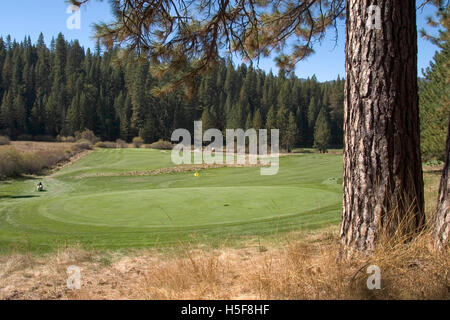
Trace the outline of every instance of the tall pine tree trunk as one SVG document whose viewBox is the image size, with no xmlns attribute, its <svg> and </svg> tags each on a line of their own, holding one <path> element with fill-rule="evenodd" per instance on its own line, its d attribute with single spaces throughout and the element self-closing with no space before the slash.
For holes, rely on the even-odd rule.
<svg viewBox="0 0 450 320">
<path fill-rule="evenodd" d="M 445 162 L 443 172 L 441 179 L 439 192 L 438 199 L 438 203 L 435 217 L 434 226 L 434 235 L 436 247 L 439 249 L 443 249 L 444 247 L 448 245 L 450 233 L 450 198 L 449 200 L 450 184 L 450 117 L 449 119 L 448 132 L 446 146 L 446 151 Z"/>
<path fill-rule="evenodd" d="M 343 199 L 343 216 L 340 235 L 343 247 L 370 253 L 382 232 L 390 236 L 402 226 L 404 231 L 411 234 L 422 228 L 425 221 L 423 187 L 419 133 L 417 73 L 417 41 L 415 1 L 379 0 L 375 2 L 381 10 L 381 29 L 368 28 L 367 24 L 369 7 L 375 1 L 363 0 L 347 0 L 346 37 L 346 89 L 344 129 L 345 133 Z"/>
</svg>

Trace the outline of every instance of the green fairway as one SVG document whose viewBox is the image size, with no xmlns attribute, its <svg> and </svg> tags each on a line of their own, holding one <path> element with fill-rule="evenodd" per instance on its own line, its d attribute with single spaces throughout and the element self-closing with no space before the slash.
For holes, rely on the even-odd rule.
<svg viewBox="0 0 450 320">
<path fill-rule="evenodd" d="M 79 243 L 87 247 L 102 248 L 146 247 L 165 246 L 185 241 L 198 241 L 211 244 L 226 240 L 238 241 L 253 236 L 268 236 L 292 230 L 318 228 L 337 223 L 340 219 L 341 195 L 341 155 L 302 154 L 280 158 L 280 172 L 274 176 L 261 176 L 259 167 L 209 169 L 200 171 L 199 178 L 191 172 L 171 173 L 147 176 L 135 175 L 130 173 L 172 167 L 170 152 L 145 149 L 104 149 L 96 151 L 53 175 L 42 179 L 47 192 L 39 193 L 35 191 L 36 179 L 0 183 L 0 251 L 29 250 L 47 251 L 59 245 Z M 130 175 L 117 176 L 126 173 Z"/>
</svg>

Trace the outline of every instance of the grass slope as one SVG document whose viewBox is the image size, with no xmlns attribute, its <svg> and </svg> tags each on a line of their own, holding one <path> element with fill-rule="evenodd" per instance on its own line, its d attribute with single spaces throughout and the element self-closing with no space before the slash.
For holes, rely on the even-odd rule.
<svg viewBox="0 0 450 320">
<path fill-rule="evenodd" d="M 0 251 L 20 250 L 47 251 L 59 245 L 79 243 L 87 247 L 100 248 L 152 247 L 163 246 L 185 241 L 199 241 L 211 244 L 229 239 L 236 241 L 249 237 L 273 235 L 296 229 L 314 229 L 336 223 L 340 220 L 341 194 L 341 156 L 312 154 L 281 157 L 279 174 L 272 176 L 261 176 L 258 167 L 203 169 L 197 179 L 191 172 L 172 173 L 150 176 L 96 176 L 171 167 L 170 152 L 145 149 L 97 150 L 70 166 L 43 180 L 47 192 L 41 193 L 35 192 L 36 179 L 0 183 Z"/>
</svg>

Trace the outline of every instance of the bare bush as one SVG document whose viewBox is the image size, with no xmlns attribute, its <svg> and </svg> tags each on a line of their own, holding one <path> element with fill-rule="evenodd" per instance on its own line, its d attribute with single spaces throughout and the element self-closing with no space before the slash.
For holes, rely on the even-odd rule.
<svg viewBox="0 0 450 320">
<path fill-rule="evenodd" d="M 36 152 L 22 153 L 13 148 L 9 148 L 0 151 L 0 178 L 15 177 L 24 174 L 39 174 L 42 170 L 51 168 L 60 162 L 68 160 L 75 153 L 71 151 L 68 152 L 63 150 L 52 150 L 52 152 L 41 150 Z"/>
<path fill-rule="evenodd" d="M 134 146 L 137 148 L 139 148 L 144 144 L 144 140 L 140 137 L 136 137 L 132 139 L 134 140 L 132 141 Z"/>
<path fill-rule="evenodd" d="M 87 140 L 91 142 L 91 144 L 94 144 L 100 141 L 100 140 L 94 133 L 94 132 L 88 129 L 85 130 L 79 133 L 79 131 L 75 132 L 75 139 L 78 140 Z"/>
<path fill-rule="evenodd" d="M 59 136 L 58 134 L 57 139 L 57 141 L 60 142 L 70 142 L 68 143 L 76 142 L 76 141 L 75 137 L 71 136 Z"/>
<path fill-rule="evenodd" d="M 128 147 L 127 143 L 123 140 L 121 139 L 117 139 L 116 142 L 117 148 L 126 148 Z"/>
<path fill-rule="evenodd" d="M 72 147 L 72 150 L 77 153 L 77 152 L 81 152 L 85 150 L 91 150 L 92 148 L 92 143 L 88 140 L 84 139 L 80 139 L 82 140 L 78 140 Z"/>
<path fill-rule="evenodd" d="M 21 158 L 20 160 L 22 165 L 21 166 L 21 170 L 20 174 L 29 174 L 38 173 L 44 166 L 44 160 L 39 157 L 37 153 L 28 153 L 24 154 L 21 154 Z"/>
<path fill-rule="evenodd" d="M 16 150 L 12 148 L 8 148 L 0 151 L 0 177 L 3 178 L 17 176 L 22 173 L 22 157 L 20 153 Z"/>
<path fill-rule="evenodd" d="M 97 142 L 95 145 L 96 148 L 117 148 L 117 144 L 113 142 L 105 141 L 107 142 Z"/>
<path fill-rule="evenodd" d="M 6 136 L 0 136 L 0 145 L 9 145 L 10 143 L 10 139 Z"/>
<path fill-rule="evenodd" d="M 173 149 L 173 145 L 171 142 L 162 140 L 160 140 L 158 141 L 153 143 L 149 145 L 147 145 L 147 148 L 163 150 L 171 150 Z"/>
</svg>

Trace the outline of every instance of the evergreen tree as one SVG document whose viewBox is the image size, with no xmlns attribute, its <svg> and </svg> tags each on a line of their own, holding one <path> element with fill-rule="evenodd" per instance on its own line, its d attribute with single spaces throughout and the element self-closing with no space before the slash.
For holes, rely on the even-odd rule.
<svg viewBox="0 0 450 320">
<path fill-rule="evenodd" d="M 47 101 L 45 108 L 45 113 L 46 117 L 45 121 L 47 134 L 48 133 L 52 135 L 57 135 L 60 130 L 61 117 L 62 119 L 61 107 L 63 98 L 62 97 L 62 85 L 56 78 L 52 87 L 51 93 Z"/>
<path fill-rule="evenodd" d="M 68 133 L 73 136 L 75 132 L 80 130 L 80 99 L 78 95 L 73 98 L 71 105 L 68 110 L 66 118 L 66 125 L 68 129 Z"/>
<path fill-rule="evenodd" d="M 450 117 L 450 92 L 449 87 L 450 71 L 450 44 L 446 41 L 441 51 L 436 53 L 430 66 L 424 73 L 425 79 L 421 81 L 419 94 L 421 127 L 421 139 L 422 155 L 425 160 L 436 159 L 443 161 L 445 157 L 446 139 L 447 133 L 448 117 Z"/>
<path fill-rule="evenodd" d="M 158 135 L 158 124 L 154 115 L 149 115 L 146 120 L 144 126 L 140 129 L 139 136 L 143 139 L 144 139 L 145 143 L 152 143 L 158 140 L 159 136 Z"/>
<path fill-rule="evenodd" d="M 37 96 L 35 100 L 30 113 L 31 133 L 34 135 L 43 135 L 45 132 L 45 111 L 46 97 L 42 95 L 42 90 L 38 90 Z"/>
<path fill-rule="evenodd" d="M 293 106 L 293 99 L 292 84 L 293 80 L 285 79 L 282 84 L 281 87 L 280 91 L 278 95 L 278 106 L 287 110 L 292 110 Z"/>
<path fill-rule="evenodd" d="M 227 115 L 227 124 L 226 128 L 229 129 L 233 129 L 244 128 L 242 118 L 242 111 L 239 104 L 235 103 L 232 107 L 230 112 Z"/>
<path fill-rule="evenodd" d="M 287 130 L 289 113 L 288 109 L 283 106 L 278 111 L 276 117 L 276 128 L 280 130 L 280 138 L 281 142 L 285 141 Z M 286 147 L 286 145 L 282 143 L 282 147 Z"/>
<path fill-rule="evenodd" d="M 7 91 L 4 95 L 2 100 L 1 111 L 0 113 L 1 117 L 2 131 L 7 135 L 13 138 L 16 136 L 16 132 L 17 132 L 16 128 L 14 111 L 13 102 L 13 98 L 11 92 Z"/>
<path fill-rule="evenodd" d="M 87 129 L 93 130 L 92 129 L 93 127 L 92 110 L 85 92 L 82 92 L 80 96 L 79 108 L 80 112 L 80 129 L 81 131 Z"/>
<path fill-rule="evenodd" d="M 344 91 L 345 81 L 340 79 L 339 75 L 337 80 L 332 82 L 329 93 L 327 96 L 326 100 L 328 100 L 328 105 L 330 109 L 330 123 L 332 135 L 332 144 L 338 146 L 343 146 L 343 134 L 344 112 Z"/>
<path fill-rule="evenodd" d="M 318 114 L 320 110 L 318 102 L 316 101 L 316 97 L 313 96 L 310 101 L 308 108 L 308 117 L 307 115 L 308 121 L 308 127 L 313 129 L 316 122 Z"/>
<path fill-rule="evenodd" d="M 204 108 L 201 119 L 202 123 L 203 132 L 211 128 L 214 128 L 214 120 L 209 110 L 211 109 L 207 108 Z"/>
<path fill-rule="evenodd" d="M 277 126 L 277 119 L 274 107 L 272 105 L 269 110 L 267 114 L 265 128 L 269 131 L 272 129 L 278 129 Z"/>
<path fill-rule="evenodd" d="M 265 127 L 267 130 L 267 140 L 270 144 L 271 142 L 271 130 L 274 129 L 280 129 L 276 127 L 278 122 L 277 119 L 277 115 L 273 106 L 271 106 L 267 114 L 266 118 L 266 122 Z"/>
<path fill-rule="evenodd" d="M 225 79 L 224 90 L 227 96 L 227 99 L 230 98 L 232 104 L 235 100 L 237 95 L 238 89 L 238 83 L 237 78 L 238 76 L 232 64 L 230 62 L 227 66 L 226 77 Z"/>
<path fill-rule="evenodd" d="M 120 138 L 126 141 L 131 141 L 130 121 L 132 110 L 131 99 L 129 96 L 125 97 L 123 101 L 123 105 L 119 105 L 120 111 Z M 121 102 L 121 98 L 119 101 Z"/>
<path fill-rule="evenodd" d="M 245 126 L 245 130 L 247 130 L 253 128 L 253 126 L 252 115 L 249 113 L 246 120 Z"/>
<path fill-rule="evenodd" d="M 322 108 L 319 113 L 316 122 L 314 130 L 314 148 L 317 148 L 320 152 L 325 153 L 327 152 L 330 143 L 331 137 L 331 131 L 329 125 L 326 109 Z"/>
<path fill-rule="evenodd" d="M 253 128 L 256 130 L 262 129 L 263 127 L 263 123 L 260 111 L 257 109 L 254 115 L 253 120 Z"/>
<path fill-rule="evenodd" d="M 288 118 L 288 123 L 287 125 L 285 134 L 283 135 L 282 146 L 289 152 L 292 150 L 295 145 L 297 139 L 298 131 L 298 130 L 295 117 L 293 113 L 291 112 L 290 111 Z"/>
<path fill-rule="evenodd" d="M 25 101 L 22 95 L 18 94 L 14 100 L 13 105 L 14 103 L 14 114 L 16 125 L 16 129 L 18 133 L 26 134 L 28 133 L 27 122 L 27 114 L 25 105 Z"/>
<path fill-rule="evenodd" d="M 131 121 L 131 127 L 137 131 L 143 128 L 145 122 L 146 96 L 145 88 L 146 78 L 146 69 L 144 65 L 138 64 L 138 65 L 135 71 L 135 75 L 132 87 L 132 93 L 131 98 L 133 111 Z"/>
</svg>

